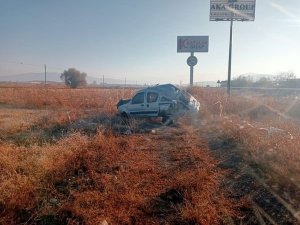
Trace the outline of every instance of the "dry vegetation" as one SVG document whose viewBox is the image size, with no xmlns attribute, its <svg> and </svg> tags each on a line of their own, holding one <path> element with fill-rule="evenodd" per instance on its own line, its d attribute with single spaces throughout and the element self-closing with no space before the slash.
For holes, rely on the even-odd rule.
<svg viewBox="0 0 300 225">
<path fill-rule="evenodd" d="M 236 93 L 229 99 L 225 93 L 221 91 L 204 91 L 200 89 L 195 89 L 191 92 L 197 96 L 203 104 L 204 114 L 212 116 L 216 115 L 220 118 L 213 118 L 219 123 L 218 128 L 224 130 L 226 135 L 234 138 L 239 143 L 247 147 L 242 154 L 245 154 L 266 170 L 271 170 L 278 174 L 292 178 L 292 180 L 297 180 L 297 184 L 300 188 L 300 151 L 299 147 L 300 141 L 300 133 L 299 122 L 300 114 L 295 113 L 300 107 L 297 96 L 284 96 L 275 98 L 271 96 L 243 96 Z M 290 115 L 293 110 L 293 116 Z"/>
<path fill-rule="evenodd" d="M 288 210 L 291 214 L 290 217 L 295 217 L 299 223 L 300 195 L 300 132 L 299 123 L 300 116 L 299 112 L 300 106 L 297 95 L 272 96 L 259 93 L 245 94 L 236 91 L 229 100 L 223 91 L 217 90 L 204 91 L 203 89 L 194 88 L 190 91 L 199 98 L 202 103 L 203 113 L 207 119 L 205 128 L 205 132 L 210 133 L 211 136 L 215 136 L 213 141 L 218 141 L 230 148 L 232 153 L 242 162 L 242 167 L 248 168 L 251 172 L 252 176 L 265 186 Z M 246 168 L 238 168 L 242 171 Z"/>
<path fill-rule="evenodd" d="M 224 170 L 212 156 L 209 149 L 211 141 L 217 138 L 222 142 L 229 142 L 232 152 L 242 158 L 243 164 L 253 168 L 255 173 L 287 201 L 295 214 L 300 206 L 300 152 L 299 103 L 296 96 L 279 96 L 275 98 L 261 94 L 235 94 L 229 99 L 223 90 L 204 88 L 194 88 L 189 90 L 201 103 L 201 118 L 181 119 L 175 127 L 164 127 L 160 125 L 149 133 L 139 130 L 140 121 L 134 121 L 129 125 L 138 132 L 127 136 L 113 131 L 113 123 L 123 123 L 114 117 L 116 111 L 115 104 L 119 99 L 131 96 L 135 89 L 70 89 L 59 87 L 28 87 L 9 86 L 0 88 L 0 224 L 102 224 L 113 224 L 247 224 L 244 214 L 249 211 L 240 211 L 245 208 L 244 198 L 236 198 L 227 185 L 228 170 Z M 93 121 L 92 126 L 86 126 L 82 129 L 75 129 L 82 126 L 81 120 Z"/>
<path fill-rule="evenodd" d="M 19 107 L 34 108 L 34 109 L 47 108 L 58 109 L 56 108 L 82 110 L 95 109 L 110 113 L 112 113 L 116 111 L 115 107 L 116 101 L 122 97 L 124 98 L 131 96 L 134 90 L 130 89 L 99 89 L 93 88 L 79 89 L 72 89 L 60 87 L 51 86 L 47 87 L 42 86 L 30 87 L 8 87 L 10 86 L 0 88 L 0 103 L 4 104 L 11 104 Z"/>
<path fill-rule="evenodd" d="M 27 135 L 37 132 L 47 135 L 54 135 L 43 131 L 56 130 L 58 126 L 69 127 L 79 119 L 87 118 L 98 113 L 112 115 L 116 112 L 115 105 L 119 98 L 129 96 L 134 90 L 124 89 L 69 89 L 29 87 L 25 88 L 7 87 L 0 89 L 0 125 L 1 129 L 0 140 L 0 224 L 105 224 L 105 220 L 109 224 L 219 224 L 238 219 L 238 201 L 231 198 L 223 183 L 225 172 L 218 168 L 217 163 L 209 154 L 207 145 L 199 140 L 191 126 L 171 127 L 162 127 L 154 132 L 143 134 L 138 133 L 127 136 L 114 133 L 109 128 L 99 125 L 95 132 L 89 133 L 73 130 L 49 141 L 40 135 Z"/>
</svg>

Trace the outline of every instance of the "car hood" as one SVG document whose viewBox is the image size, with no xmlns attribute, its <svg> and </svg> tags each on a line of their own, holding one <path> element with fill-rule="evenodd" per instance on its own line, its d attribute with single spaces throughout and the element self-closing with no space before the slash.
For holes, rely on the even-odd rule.
<svg viewBox="0 0 300 225">
<path fill-rule="evenodd" d="M 117 104 L 117 108 L 118 108 L 123 105 L 128 103 L 132 100 L 130 99 L 121 99 Z"/>
</svg>

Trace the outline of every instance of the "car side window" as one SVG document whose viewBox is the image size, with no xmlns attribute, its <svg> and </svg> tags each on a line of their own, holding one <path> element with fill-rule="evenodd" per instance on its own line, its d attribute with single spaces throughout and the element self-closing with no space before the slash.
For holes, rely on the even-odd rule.
<svg viewBox="0 0 300 225">
<path fill-rule="evenodd" d="M 139 104 L 144 103 L 144 94 L 146 93 L 142 92 L 137 94 L 133 97 L 133 98 L 131 103 L 134 104 Z"/>
<path fill-rule="evenodd" d="M 158 93 L 152 92 L 148 92 L 147 95 L 147 103 L 152 103 L 157 101 L 158 99 Z"/>
</svg>

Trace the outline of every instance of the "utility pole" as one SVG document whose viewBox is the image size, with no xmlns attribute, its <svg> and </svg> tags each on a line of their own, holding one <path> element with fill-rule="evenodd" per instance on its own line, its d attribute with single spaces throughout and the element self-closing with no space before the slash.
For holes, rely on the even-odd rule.
<svg viewBox="0 0 300 225">
<path fill-rule="evenodd" d="M 44 84 L 46 87 L 47 81 L 47 73 L 46 64 L 44 64 L 44 68 L 45 76 Z"/>
<path fill-rule="evenodd" d="M 102 80 L 102 84 L 104 87 L 104 76 L 103 74 Z"/>
<path fill-rule="evenodd" d="M 125 88 L 126 86 L 126 76 L 125 78 Z"/>
</svg>

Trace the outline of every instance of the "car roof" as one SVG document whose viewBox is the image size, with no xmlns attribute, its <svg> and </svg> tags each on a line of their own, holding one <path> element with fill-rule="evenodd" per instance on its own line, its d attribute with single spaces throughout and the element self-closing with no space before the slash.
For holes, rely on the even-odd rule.
<svg viewBox="0 0 300 225">
<path fill-rule="evenodd" d="M 176 99 L 177 97 L 178 91 L 181 91 L 177 87 L 171 84 L 164 84 L 162 85 L 157 85 L 143 89 L 137 92 L 138 93 L 142 92 L 146 92 L 153 91 L 158 92 L 163 95 L 172 99 Z"/>
</svg>

